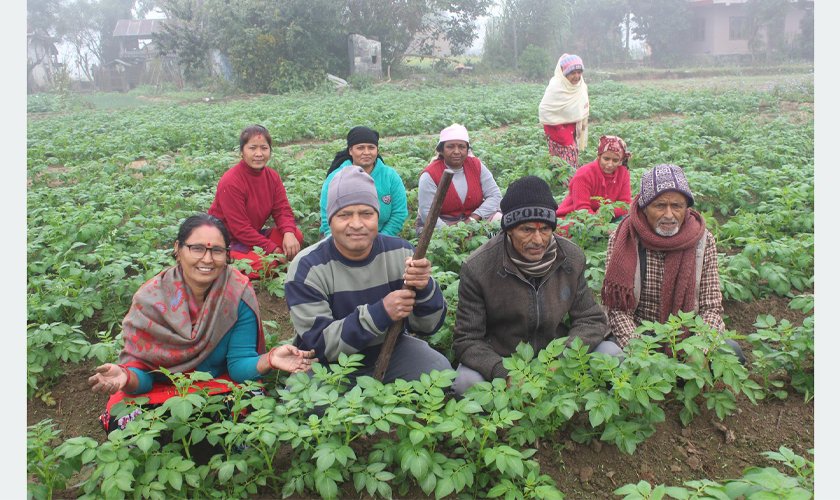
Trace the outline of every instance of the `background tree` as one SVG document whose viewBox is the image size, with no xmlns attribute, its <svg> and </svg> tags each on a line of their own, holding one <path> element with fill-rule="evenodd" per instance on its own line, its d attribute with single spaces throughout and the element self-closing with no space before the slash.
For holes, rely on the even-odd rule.
<svg viewBox="0 0 840 500">
<path fill-rule="evenodd" d="M 492 0 L 465 0 L 458 2 L 439 0 L 346 0 L 347 18 L 345 26 L 347 33 L 358 33 L 364 36 L 376 38 L 382 45 L 383 66 L 399 64 L 413 41 L 417 43 L 421 51 L 429 52 L 438 38 L 448 39 L 453 54 L 460 54 L 470 46 L 477 35 L 477 25 L 475 21 L 478 17 L 485 15 L 492 4 Z"/>
<path fill-rule="evenodd" d="M 792 54 L 796 57 L 802 58 L 813 61 L 814 57 L 814 12 L 813 3 L 804 2 L 800 2 L 801 6 L 804 10 L 804 16 L 800 23 L 800 34 L 795 38 Z"/>
<path fill-rule="evenodd" d="M 785 44 L 784 29 L 785 19 L 790 9 L 789 0 L 749 0 L 746 5 L 749 29 L 748 46 L 754 60 L 766 61 L 770 58 L 777 57 L 785 51 Z"/>
<path fill-rule="evenodd" d="M 544 82 L 553 75 L 553 69 L 556 64 L 556 60 L 553 60 L 545 49 L 532 45 L 528 45 L 522 53 L 519 59 L 519 64 L 518 73 L 525 78 L 529 80 Z"/>
<path fill-rule="evenodd" d="M 95 21 L 98 16 L 95 5 L 87 0 L 80 0 L 75 3 L 64 5 L 61 12 L 62 40 L 70 45 L 73 51 L 72 60 L 77 68 L 86 76 L 88 80 L 93 81 L 93 64 L 101 63 L 102 55 L 99 41 L 101 34 Z M 109 38 L 112 33 L 108 33 Z"/>
<path fill-rule="evenodd" d="M 213 0 L 208 2 L 210 9 L 208 17 L 214 38 L 212 44 L 228 57 L 233 68 L 236 82 L 244 90 L 251 92 L 283 91 L 305 89 L 323 81 L 328 71 L 335 72 L 340 70 L 346 60 L 347 43 L 341 27 L 341 5 L 329 0 L 244 0 L 234 3 L 223 0 Z"/>
<path fill-rule="evenodd" d="M 27 27 L 28 43 L 31 43 L 29 35 L 36 37 L 58 39 L 61 35 L 61 6 L 59 0 L 31 0 L 27 2 Z M 47 51 L 28 50 L 27 57 L 27 88 L 30 89 L 33 81 L 33 77 L 32 73 L 35 67 L 42 63 L 49 54 Z"/>
<path fill-rule="evenodd" d="M 477 34 L 475 19 L 486 12 L 491 0 L 467 0 L 456 3 L 439 0 L 347 0 L 341 3 L 330 0 L 240 0 L 236 2 L 225 0 L 160 0 L 159 5 L 167 17 L 167 24 L 160 37 L 159 45 L 164 52 L 177 54 L 184 68 L 186 77 L 195 83 L 210 74 L 209 52 L 216 49 L 226 56 L 233 70 L 235 83 L 244 90 L 251 92 L 280 92 L 311 87 L 324 79 L 325 72 L 348 76 L 347 36 L 353 32 L 378 39 L 382 45 L 382 61 L 384 65 L 399 63 L 415 36 L 427 49 L 439 35 L 450 40 L 453 52 L 457 54 L 470 46 Z"/>
<path fill-rule="evenodd" d="M 488 24 L 485 37 L 484 60 L 493 66 L 518 68 L 520 56 L 527 46 L 540 47 L 549 53 L 555 61 L 564 52 L 569 52 L 564 48 L 569 41 L 572 10 L 572 0 L 503 0 L 501 15 L 493 18 Z"/>
<path fill-rule="evenodd" d="M 153 0 L 79 0 L 63 2 L 59 0 L 30 0 L 27 4 L 27 22 L 31 29 L 68 43 L 73 49 L 72 61 L 89 79 L 93 80 L 92 69 L 93 64 L 106 64 L 119 56 L 119 41 L 113 37 L 113 31 L 119 19 L 131 19 L 142 18 L 154 5 Z"/>
<path fill-rule="evenodd" d="M 27 6 L 27 31 L 31 33 L 34 32 L 46 36 L 59 37 L 61 34 L 61 0 L 28 0 L 26 4 Z"/>
<path fill-rule="evenodd" d="M 685 42 L 691 23 L 692 15 L 685 0 L 629 0 L 629 5 L 637 25 L 632 28 L 634 39 L 646 41 L 651 50 L 651 61 L 654 65 L 665 66 L 678 63 L 684 55 L 686 46 Z"/>
<path fill-rule="evenodd" d="M 629 52 L 622 29 L 629 12 L 629 5 L 627 0 L 575 0 L 571 10 L 570 35 L 563 51 L 580 55 L 584 60 L 584 64 L 593 67 L 606 64 L 626 61 L 629 57 Z"/>
<path fill-rule="evenodd" d="M 156 41 L 160 53 L 165 55 L 170 54 L 176 55 L 183 71 L 185 80 L 195 84 L 202 84 L 210 74 L 210 52 L 212 35 L 203 0 L 166 0 L 158 2 L 158 7 L 166 15 L 166 20 L 163 24 Z"/>
</svg>

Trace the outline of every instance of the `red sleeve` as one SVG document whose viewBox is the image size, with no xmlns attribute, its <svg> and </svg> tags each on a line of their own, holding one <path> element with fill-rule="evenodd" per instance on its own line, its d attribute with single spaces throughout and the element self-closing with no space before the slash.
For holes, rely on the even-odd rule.
<svg viewBox="0 0 840 500">
<path fill-rule="evenodd" d="M 621 169 L 620 180 L 618 187 L 619 190 L 614 201 L 619 201 L 627 203 L 628 205 L 632 203 L 630 184 L 630 178 L 628 169 L 619 167 Z M 614 208 L 614 216 L 619 217 L 628 214 L 629 210 L 621 208 Z"/>
<path fill-rule="evenodd" d="M 274 202 L 272 208 L 272 215 L 275 222 L 275 226 L 283 233 L 290 232 L 295 234 L 298 230 L 290 204 L 287 197 L 286 190 L 278 173 L 276 180 L 274 198 Z"/>
<path fill-rule="evenodd" d="M 217 189 L 216 198 L 223 214 L 225 223 L 234 240 L 251 247 L 255 246 L 261 248 L 267 253 L 272 253 L 278 245 L 263 235 L 252 226 L 246 208 L 245 192 L 239 184 L 223 176 Z"/>
<path fill-rule="evenodd" d="M 586 169 L 580 168 L 570 185 L 570 195 L 572 202 L 572 210 L 574 211 L 582 209 L 586 209 L 590 214 L 594 214 L 598 208 L 593 207 L 594 203 L 591 197 L 594 196 L 590 169 Z"/>
</svg>

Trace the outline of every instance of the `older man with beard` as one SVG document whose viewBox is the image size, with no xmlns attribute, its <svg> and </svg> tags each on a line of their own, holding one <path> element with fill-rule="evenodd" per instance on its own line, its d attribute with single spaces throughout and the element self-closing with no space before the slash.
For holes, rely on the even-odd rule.
<svg viewBox="0 0 840 500">
<path fill-rule="evenodd" d="M 665 323 L 670 315 L 683 311 L 696 311 L 710 327 L 722 331 L 725 327 L 722 317 L 723 309 L 714 236 L 707 230 L 703 216 L 692 208 L 694 199 L 683 171 L 678 165 L 665 164 L 656 166 L 642 175 L 640 192 L 631 205 L 629 217 L 623 220 L 609 238 L 605 275 L 602 291 L 602 300 L 608 311 L 607 315 L 611 333 L 610 339 L 623 349 L 636 334 L 635 329 L 643 320 Z M 726 340 L 743 364 L 745 359 L 742 350 L 734 340 Z"/>
<path fill-rule="evenodd" d="M 461 267 L 458 304 L 453 342 L 455 356 L 459 364 L 453 387 L 455 393 L 460 396 L 470 387 L 484 380 L 508 377 L 508 370 L 503 366 L 502 359 L 512 354 L 521 342 L 529 343 L 537 353 L 555 339 L 568 337 L 568 342 L 579 337 L 591 350 L 620 356 L 621 350 L 615 343 L 603 340 L 608 332 L 606 318 L 602 309 L 596 302 L 584 276 L 586 265 L 584 253 L 576 244 L 555 234 L 557 205 L 546 182 L 536 176 L 526 176 L 511 183 L 500 203 L 502 231 L 470 255 Z"/>
</svg>

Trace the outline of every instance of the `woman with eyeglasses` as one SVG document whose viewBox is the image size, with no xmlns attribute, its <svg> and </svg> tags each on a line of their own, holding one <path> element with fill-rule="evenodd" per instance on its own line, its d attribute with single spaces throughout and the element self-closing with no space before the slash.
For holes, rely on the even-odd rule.
<svg viewBox="0 0 840 500">
<path fill-rule="evenodd" d="M 307 371 L 316 359 L 313 351 L 302 351 L 291 345 L 276 346 L 265 354 L 265 343 L 256 296 L 248 278 L 230 265 L 230 237 L 221 220 L 207 214 L 199 214 L 187 218 L 181 225 L 174 246 L 175 265 L 163 271 L 142 285 L 133 297 L 131 306 L 122 324 L 124 345 L 118 364 L 107 363 L 97 367 L 88 382 L 94 392 L 112 394 L 100 419 L 106 432 L 125 425 L 135 417 L 134 413 L 118 419 L 110 417 L 111 406 L 127 397 L 148 397 L 148 404 L 160 404 L 177 393 L 165 376 L 155 371 L 162 367 L 173 373 L 196 371 L 208 372 L 216 378 L 238 382 L 258 379 L 271 370 L 291 372 Z M 215 393 L 229 392 L 229 386 L 223 382 L 212 380 L 197 383 Z"/>
<path fill-rule="evenodd" d="M 241 161 L 223 174 L 218 184 L 215 197 L 207 213 L 220 219 L 230 231 L 232 237 L 231 254 L 235 260 L 247 260 L 253 269 L 249 276 L 252 280 L 260 278 L 259 272 L 263 268 L 260 255 L 254 252 L 254 246 L 262 249 L 265 254 L 280 253 L 284 256 L 270 263 L 270 268 L 293 259 L 300 250 L 303 243 L 303 234 L 296 224 L 284 185 L 278 173 L 267 166 L 272 154 L 272 138 L 267 129 L 260 125 L 252 125 L 242 129 L 239 140 Z M 269 217 L 273 217 L 274 227 L 262 228 Z"/>
</svg>

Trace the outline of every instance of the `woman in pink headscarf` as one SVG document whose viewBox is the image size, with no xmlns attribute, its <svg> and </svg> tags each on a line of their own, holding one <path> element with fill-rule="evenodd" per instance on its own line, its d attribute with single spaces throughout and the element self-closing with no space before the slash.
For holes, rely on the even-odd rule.
<svg viewBox="0 0 840 500">
<path fill-rule="evenodd" d="M 539 106 L 539 121 L 543 126 L 549 148 L 549 153 L 564 160 L 573 168 L 578 169 L 578 152 L 585 149 L 587 141 L 589 107 L 588 88 L 582 77 L 584 66 L 581 58 L 577 55 L 563 54 L 558 61 L 554 73 L 545 91 Z"/>
<path fill-rule="evenodd" d="M 597 156 L 595 160 L 579 168 L 570 182 L 568 194 L 561 203 L 556 212 L 558 218 L 564 217 L 572 211 L 585 210 L 592 214 L 596 213 L 600 207 L 602 200 L 619 201 L 631 204 L 630 176 L 627 165 L 631 154 L 627 149 L 625 142 L 618 136 L 605 136 L 600 136 Z M 627 209 L 615 207 L 613 211 L 615 221 L 628 213 Z"/>
</svg>

